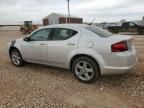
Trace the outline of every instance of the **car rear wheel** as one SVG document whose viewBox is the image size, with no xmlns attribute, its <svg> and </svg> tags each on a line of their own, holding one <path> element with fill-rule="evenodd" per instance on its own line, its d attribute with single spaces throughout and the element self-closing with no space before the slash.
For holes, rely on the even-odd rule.
<svg viewBox="0 0 144 108">
<path fill-rule="evenodd" d="M 10 55 L 12 63 L 16 66 L 20 67 L 24 65 L 24 62 L 20 53 L 17 49 L 13 49 L 10 51 Z"/>
<path fill-rule="evenodd" d="M 81 57 L 77 59 L 76 59 L 73 64 L 72 69 L 73 72 L 76 78 L 80 81 L 86 83 L 90 83 L 95 81 L 97 77 L 98 79 L 99 75 L 99 70 L 97 65 L 95 61 L 92 59 L 88 57 Z"/>
</svg>

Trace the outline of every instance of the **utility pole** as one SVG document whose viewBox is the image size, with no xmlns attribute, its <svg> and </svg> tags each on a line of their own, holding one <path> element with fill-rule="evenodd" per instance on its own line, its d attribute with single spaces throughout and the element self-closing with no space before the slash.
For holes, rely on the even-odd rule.
<svg viewBox="0 0 144 108">
<path fill-rule="evenodd" d="M 68 18 L 67 22 L 70 23 L 70 10 L 69 1 L 71 0 L 67 0 L 68 6 Z"/>
</svg>

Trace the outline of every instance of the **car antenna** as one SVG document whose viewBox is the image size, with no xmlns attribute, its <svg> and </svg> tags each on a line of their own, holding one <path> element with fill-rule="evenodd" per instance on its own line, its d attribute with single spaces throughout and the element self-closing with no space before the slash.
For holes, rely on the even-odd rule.
<svg viewBox="0 0 144 108">
<path fill-rule="evenodd" d="M 90 25 L 91 26 L 95 20 L 95 18 L 87 25 Z"/>
</svg>

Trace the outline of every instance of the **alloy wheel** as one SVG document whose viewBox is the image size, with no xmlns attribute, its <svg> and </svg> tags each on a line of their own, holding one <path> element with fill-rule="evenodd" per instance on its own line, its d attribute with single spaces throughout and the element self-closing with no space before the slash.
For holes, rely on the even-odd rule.
<svg viewBox="0 0 144 108">
<path fill-rule="evenodd" d="M 18 52 L 17 51 L 13 51 L 11 55 L 12 61 L 15 65 L 20 65 L 20 62 L 21 58 Z"/>
<path fill-rule="evenodd" d="M 86 81 L 91 79 L 92 78 L 94 74 L 94 70 L 91 64 L 86 61 L 81 61 L 77 62 L 77 64 L 75 66 L 75 70 L 77 77 L 78 77 L 82 80 Z"/>
</svg>

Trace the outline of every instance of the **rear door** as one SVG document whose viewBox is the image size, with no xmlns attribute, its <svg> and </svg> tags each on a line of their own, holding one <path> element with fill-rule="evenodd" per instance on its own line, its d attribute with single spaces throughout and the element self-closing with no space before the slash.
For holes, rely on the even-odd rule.
<svg viewBox="0 0 144 108">
<path fill-rule="evenodd" d="M 48 62 L 55 64 L 56 63 L 61 64 L 65 64 L 66 61 L 68 56 L 71 52 L 77 48 L 78 42 L 80 37 L 80 33 L 76 30 L 64 28 L 54 28 L 53 30 L 53 34 L 51 38 L 51 40 L 49 40 L 48 45 Z"/>
</svg>

